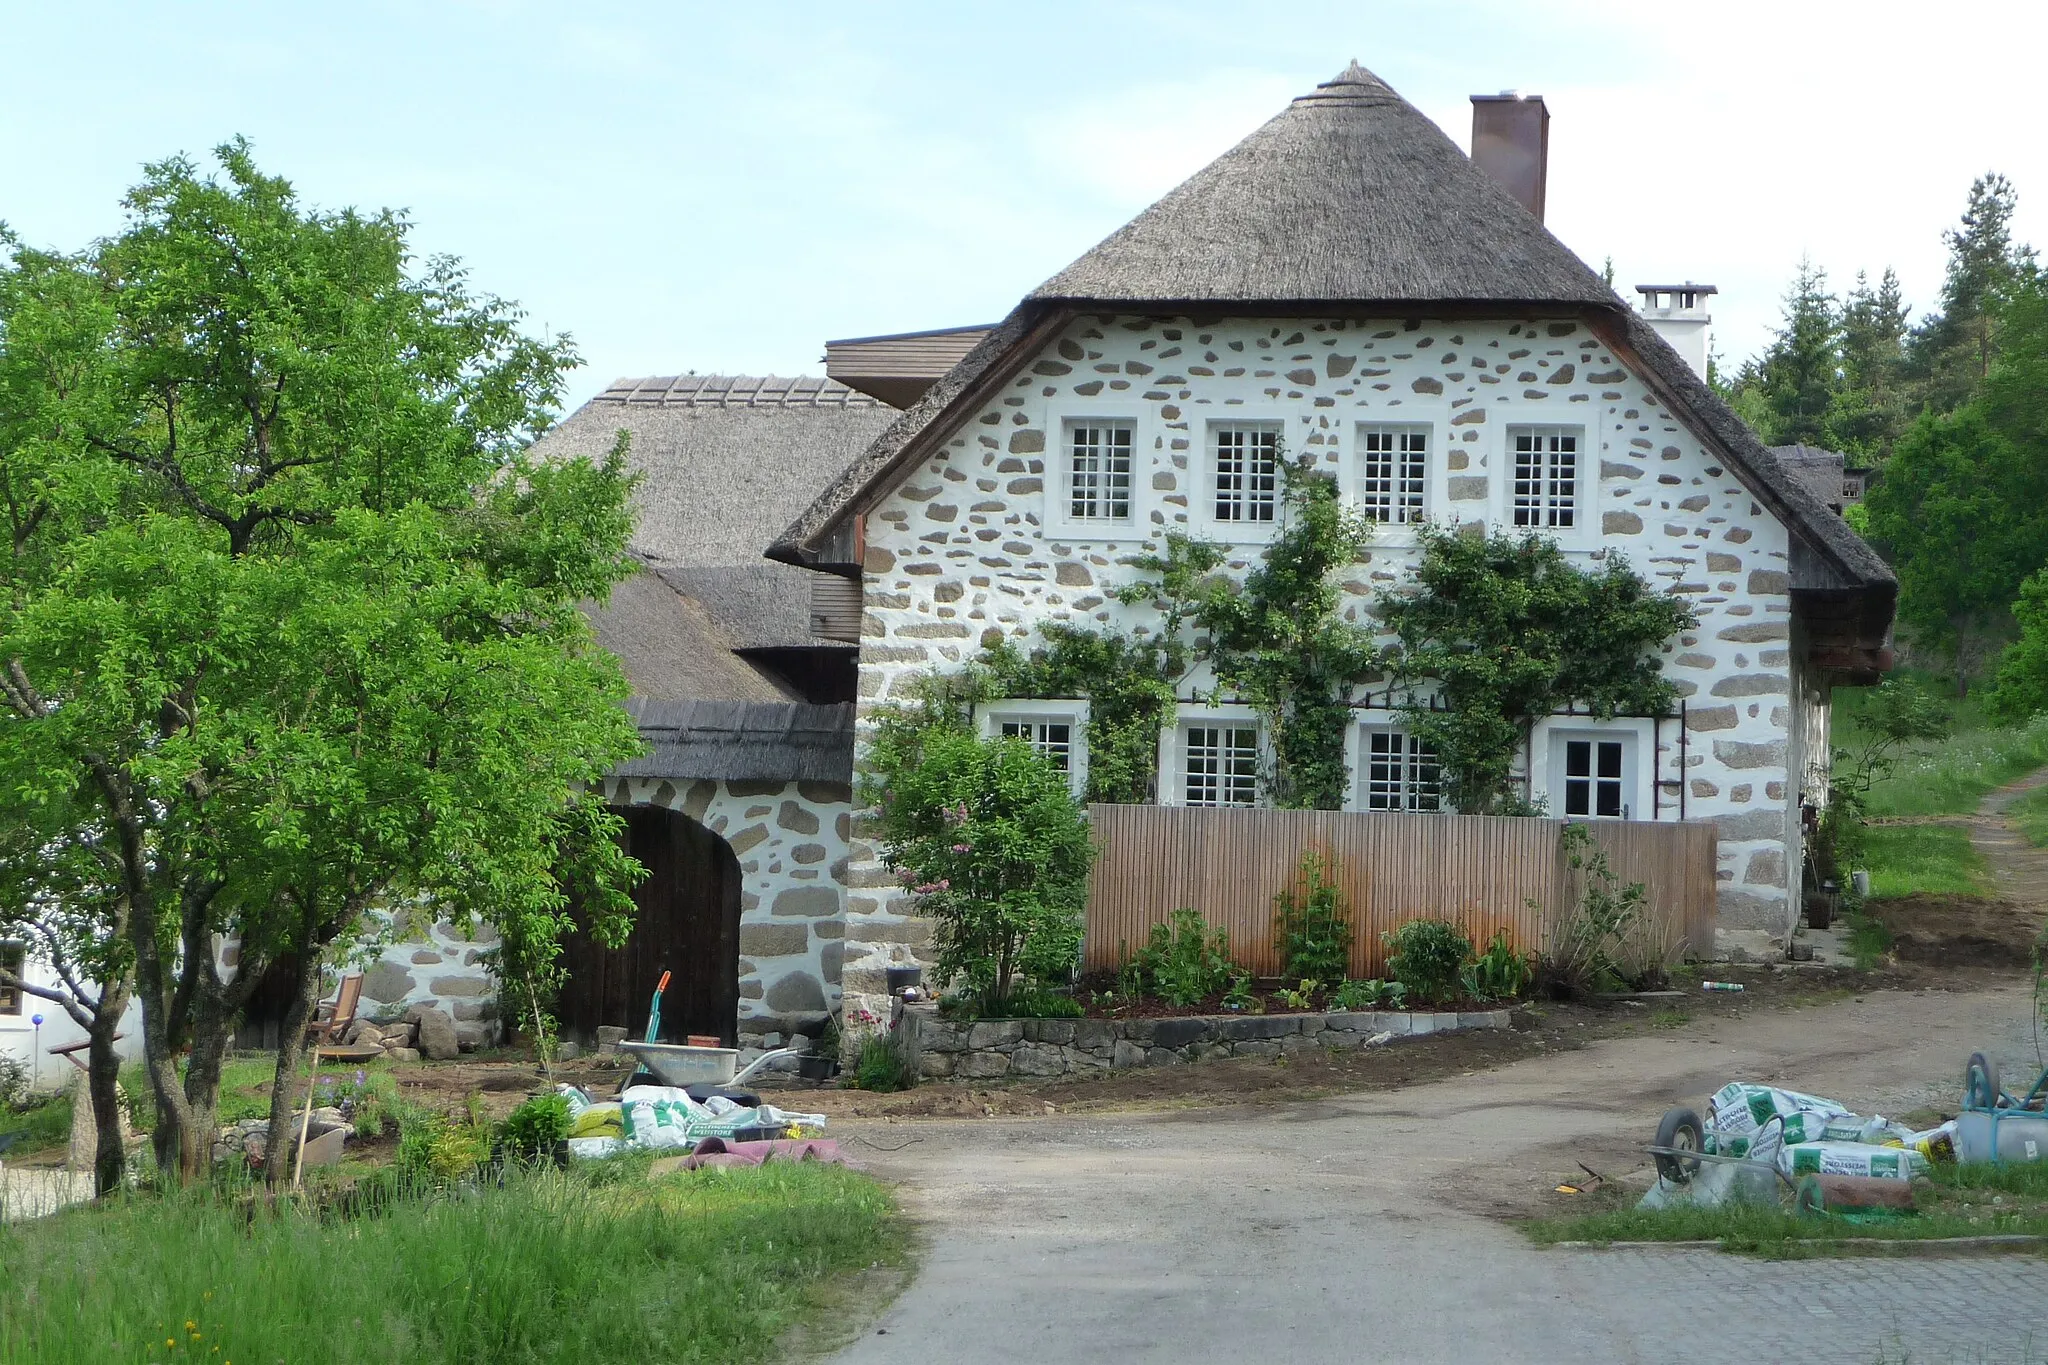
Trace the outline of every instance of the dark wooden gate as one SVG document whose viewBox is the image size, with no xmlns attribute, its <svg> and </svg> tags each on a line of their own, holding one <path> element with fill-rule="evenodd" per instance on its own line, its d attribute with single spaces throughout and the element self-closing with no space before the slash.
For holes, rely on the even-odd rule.
<svg viewBox="0 0 2048 1365">
<path fill-rule="evenodd" d="M 716 1035 L 730 1045 L 736 1042 L 740 873 L 735 854 L 722 838 L 690 818 L 667 808 L 640 805 L 614 808 L 625 819 L 627 849 L 650 873 L 632 893 L 637 909 L 635 927 L 623 948 L 606 949 L 580 930 L 565 939 L 563 961 L 567 974 L 557 1008 L 565 1035 L 589 1041 L 599 1025 L 625 1026 L 636 1039 L 645 1033 L 651 994 L 664 970 L 674 974 L 663 999 L 661 1040 L 679 1042 L 689 1034 Z"/>
</svg>

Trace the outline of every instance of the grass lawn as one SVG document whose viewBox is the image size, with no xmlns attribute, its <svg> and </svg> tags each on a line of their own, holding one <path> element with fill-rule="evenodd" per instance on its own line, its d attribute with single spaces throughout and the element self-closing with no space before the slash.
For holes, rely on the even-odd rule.
<svg viewBox="0 0 2048 1365">
<path fill-rule="evenodd" d="M 646 1163 L 623 1162 L 517 1177 L 501 1188 L 468 1190 L 398 1203 L 375 1216 L 327 1217 L 299 1209 L 257 1213 L 226 1195 L 141 1196 L 0 1230 L 0 1360 L 19 1362 L 346 1360 L 355 1365 L 429 1365 L 433 1362 L 737 1361 L 773 1359 L 775 1338 L 816 1310 L 822 1280 L 896 1258 L 901 1241 L 890 1196 L 880 1184 L 840 1167 L 779 1165 L 642 1178 Z"/>
<path fill-rule="evenodd" d="M 1949 740 L 1908 748 L 1892 777 L 1872 787 L 1869 809 L 1872 816 L 1965 814 L 1973 812 L 1984 794 L 2048 764 L 2048 716 L 2038 717 L 2022 727 L 2008 727 L 1987 717 L 1980 695 L 1959 701 L 1952 699 L 1952 686 L 1944 679 L 1915 674 L 1915 679 L 1936 695 L 1947 697 L 1953 729 Z M 1836 747 L 1858 752 L 1865 741 L 1860 719 L 1868 689 L 1836 689 L 1833 740 Z"/>
<path fill-rule="evenodd" d="M 1540 1245 L 1572 1240 L 1599 1243 L 1626 1241 L 1719 1241 L 1723 1249 L 1785 1258 L 1827 1253 L 1826 1242 L 1855 1238 L 1914 1240 L 2008 1234 L 2048 1235 L 2048 1165 L 1986 1165 L 1936 1166 L 1928 1183 L 1920 1187 L 1918 1215 L 1893 1220 L 1856 1223 L 1835 1218 L 1801 1217 L 1785 1209 L 1756 1205 L 1735 1205 L 1719 1209 L 1640 1210 L 1618 1207 L 1582 1215 L 1532 1220 L 1523 1225 L 1525 1233 Z"/>
<path fill-rule="evenodd" d="M 1971 845 L 1967 828 L 1944 825 L 1876 825 L 1866 829 L 1867 860 L 1871 874 L 1871 895 L 1876 898 L 1897 897 L 1918 893 L 1981 897 L 1992 895 L 1990 870 L 1982 855 Z"/>
<path fill-rule="evenodd" d="M 0 1106 L 0 1138 L 18 1134 L 17 1140 L 9 1148 L 6 1159 L 18 1159 L 31 1153 L 69 1144 L 72 1106 L 69 1094 L 65 1092 L 54 1095 L 39 1095 L 31 1102 L 19 1108 Z"/>
</svg>

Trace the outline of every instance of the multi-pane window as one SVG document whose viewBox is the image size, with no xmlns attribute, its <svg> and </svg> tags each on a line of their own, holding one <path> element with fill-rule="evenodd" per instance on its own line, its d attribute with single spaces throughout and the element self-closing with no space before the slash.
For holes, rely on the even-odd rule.
<svg viewBox="0 0 2048 1365">
<path fill-rule="evenodd" d="M 1183 800 L 1189 806 L 1250 806 L 1255 805 L 1259 752 L 1257 727 L 1219 724 L 1187 726 L 1184 731 L 1183 774 Z"/>
<path fill-rule="evenodd" d="M 1569 529 L 1578 526 L 1577 510 L 1581 438 L 1580 428 L 1548 427 L 1518 427 L 1510 430 L 1514 465 L 1513 525 L 1541 529 Z"/>
<path fill-rule="evenodd" d="M 1127 520 L 1131 515 L 1131 489 L 1134 428 L 1130 423 L 1088 422 L 1071 424 L 1067 431 L 1067 513 L 1073 520 Z"/>
<path fill-rule="evenodd" d="M 1421 741 L 1399 730 L 1374 729 L 1367 731 L 1365 806 L 1368 811 L 1440 811 L 1440 767 L 1435 753 Z"/>
<path fill-rule="evenodd" d="M 1070 720 L 1030 717 L 998 719 L 998 732 L 1001 737 L 1021 739 L 1035 751 L 1048 759 L 1063 773 L 1071 773 L 1073 754 L 1073 724 Z"/>
<path fill-rule="evenodd" d="M 1215 517 L 1217 521 L 1244 523 L 1270 523 L 1275 520 L 1278 503 L 1280 432 L 1275 426 L 1220 424 L 1212 427 Z"/>
<path fill-rule="evenodd" d="M 1628 807 L 1625 798 L 1625 740 L 1618 739 L 1571 738 L 1564 742 L 1564 814 L 1568 817 L 1627 819 Z"/>
<path fill-rule="evenodd" d="M 1358 452 L 1360 475 L 1360 507 L 1366 517 L 1381 524 L 1404 525 L 1420 522 L 1424 515 L 1429 436 L 1427 427 L 1364 426 L 1358 431 Z"/>
<path fill-rule="evenodd" d="M 25 948 L 19 943 L 0 943 L 0 972 L 12 973 L 18 979 L 25 970 Z M 19 1016 L 23 1011 L 23 993 L 19 987 L 0 981 L 0 1017 Z"/>
</svg>

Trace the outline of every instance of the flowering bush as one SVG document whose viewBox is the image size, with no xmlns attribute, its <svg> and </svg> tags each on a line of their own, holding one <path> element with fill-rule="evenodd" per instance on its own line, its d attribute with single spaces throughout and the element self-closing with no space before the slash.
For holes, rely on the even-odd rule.
<svg viewBox="0 0 2048 1365">
<path fill-rule="evenodd" d="M 1088 873 L 1094 856 L 1082 809 L 1071 794 L 1066 776 L 1019 739 L 983 739 L 942 699 L 929 696 L 913 704 L 883 710 L 867 757 L 863 796 L 879 809 L 885 862 L 917 899 L 917 912 L 934 920 L 939 978 L 961 984 L 987 1014 L 999 1011 L 1011 990 L 1026 981 L 1065 984 L 1078 962 Z"/>
</svg>

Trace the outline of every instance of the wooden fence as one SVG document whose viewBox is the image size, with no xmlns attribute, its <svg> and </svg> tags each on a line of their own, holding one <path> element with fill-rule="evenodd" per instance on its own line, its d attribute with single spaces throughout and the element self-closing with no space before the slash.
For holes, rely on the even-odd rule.
<svg viewBox="0 0 2048 1365">
<path fill-rule="evenodd" d="M 1278 976 L 1281 966 L 1273 941 L 1274 896 L 1294 883 L 1303 851 L 1312 847 L 1331 854 L 1356 930 L 1351 971 L 1361 977 L 1385 975 L 1381 933 L 1413 918 L 1452 919 L 1479 946 L 1503 929 L 1519 950 L 1539 951 L 1560 913 L 1577 901 L 1583 875 L 1569 871 L 1562 848 L 1563 821 L 1552 819 L 1096 804 L 1090 818 L 1100 854 L 1090 881 L 1084 963 L 1089 971 L 1115 969 L 1123 944 L 1135 949 L 1178 907 L 1192 907 L 1229 932 L 1232 957 L 1259 976 Z M 1620 884 L 1644 882 L 1650 910 L 1629 934 L 1631 958 L 1664 957 L 1711 949 L 1716 903 L 1717 829 L 1701 822 L 1597 821 L 1588 826 Z"/>
</svg>

